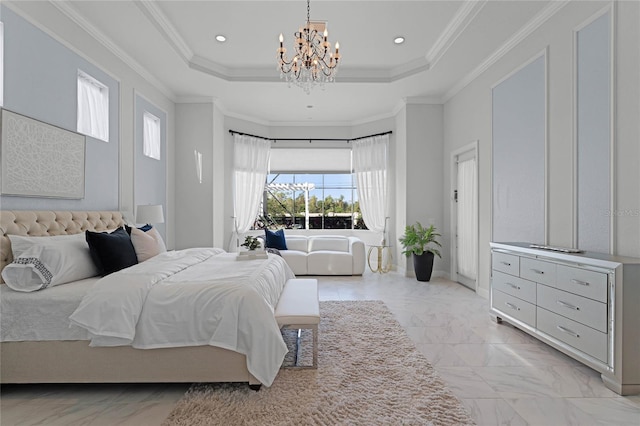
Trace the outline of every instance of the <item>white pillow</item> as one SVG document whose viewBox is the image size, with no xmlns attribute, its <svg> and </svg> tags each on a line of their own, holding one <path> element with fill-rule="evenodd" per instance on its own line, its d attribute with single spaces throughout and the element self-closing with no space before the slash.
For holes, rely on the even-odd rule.
<svg viewBox="0 0 640 426">
<path fill-rule="evenodd" d="M 83 232 L 79 234 L 41 237 L 28 237 L 13 235 L 9 235 L 11 242 L 14 261 L 2 270 L 2 276 L 6 284 L 14 290 L 26 292 L 34 291 L 94 276 L 99 274 L 90 256 L 89 248 Z"/>
<path fill-rule="evenodd" d="M 131 240 L 139 263 L 149 259 L 159 254 L 167 251 L 162 238 L 158 231 L 154 227 L 145 232 L 135 227 L 131 229 Z"/>
</svg>

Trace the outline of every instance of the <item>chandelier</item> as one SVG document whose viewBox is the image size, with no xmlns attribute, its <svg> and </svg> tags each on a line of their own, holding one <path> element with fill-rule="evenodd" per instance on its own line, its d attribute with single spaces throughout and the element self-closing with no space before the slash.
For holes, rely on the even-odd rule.
<svg viewBox="0 0 640 426">
<path fill-rule="evenodd" d="M 316 84 L 322 85 L 326 82 L 334 82 L 340 57 L 339 50 L 339 43 L 335 43 L 335 53 L 333 53 L 328 38 L 328 32 L 326 28 L 326 22 L 310 20 L 310 0 L 307 0 L 307 20 L 305 26 L 294 33 L 296 41 L 294 46 L 295 52 L 293 59 L 289 60 L 286 55 L 287 49 L 283 47 L 284 37 L 280 33 L 279 40 L 280 44 L 278 50 L 278 67 L 281 79 L 285 79 L 289 83 L 303 88 L 307 95 Z"/>
</svg>

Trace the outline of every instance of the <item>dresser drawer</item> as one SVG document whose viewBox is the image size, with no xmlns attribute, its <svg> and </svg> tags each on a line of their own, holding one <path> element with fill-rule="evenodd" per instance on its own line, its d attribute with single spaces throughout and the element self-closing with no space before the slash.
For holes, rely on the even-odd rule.
<svg viewBox="0 0 640 426">
<path fill-rule="evenodd" d="M 498 290 L 534 304 L 536 303 L 536 283 L 494 270 L 492 280 L 492 287 Z"/>
<path fill-rule="evenodd" d="M 606 273 L 576 268 L 564 265 L 558 265 L 557 270 L 557 288 L 602 302 L 607 303 L 607 298 L 608 281 Z"/>
<path fill-rule="evenodd" d="M 607 332 L 607 305 L 600 302 L 540 284 L 537 284 L 537 305 L 548 310 L 588 326 L 606 334 Z"/>
<path fill-rule="evenodd" d="M 555 286 L 556 282 L 556 264 L 554 263 L 528 258 L 520 258 L 520 277 L 533 281 L 544 284 Z"/>
<path fill-rule="evenodd" d="M 540 331 L 552 336 L 561 341 L 605 363 L 607 362 L 607 335 L 584 325 L 539 307 L 537 309 L 537 327 Z"/>
<path fill-rule="evenodd" d="M 492 269 L 506 273 L 511 275 L 518 276 L 519 274 L 519 256 L 504 253 L 496 252 L 492 252 Z"/>
<path fill-rule="evenodd" d="M 533 327 L 535 327 L 536 321 L 536 306 L 532 304 L 492 288 L 492 307 L 500 311 Z"/>
</svg>

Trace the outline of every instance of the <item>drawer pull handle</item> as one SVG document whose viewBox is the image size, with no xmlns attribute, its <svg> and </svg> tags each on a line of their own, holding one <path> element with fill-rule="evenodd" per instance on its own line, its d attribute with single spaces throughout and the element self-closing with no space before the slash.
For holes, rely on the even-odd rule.
<svg viewBox="0 0 640 426">
<path fill-rule="evenodd" d="M 544 274 L 544 271 L 539 270 L 535 269 L 531 269 L 531 271 L 537 274 Z"/>
<path fill-rule="evenodd" d="M 571 282 L 577 284 L 585 286 L 589 286 L 591 284 L 588 282 L 575 279 L 571 279 Z"/>
<path fill-rule="evenodd" d="M 557 300 L 556 303 L 564 307 L 578 311 L 580 310 L 580 308 L 569 303 L 565 302 L 561 300 Z"/>
<path fill-rule="evenodd" d="M 505 305 L 512 309 L 520 311 L 519 310 L 521 309 L 519 308 L 515 305 L 511 303 L 507 302 L 505 302 Z"/>
<path fill-rule="evenodd" d="M 576 333 L 569 329 L 559 325 L 558 324 L 557 329 L 565 333 L 573 336 L 577 338 L 581 337 Z"/>
<path fill-rule="evenodd" d="M 514 289 L 518 290 L 522 289 L 520 287 L 512 283 L 508 282 L 504 283 Z"/>
<path fill-rule="evenodd" d="M 501 261 L 500 263 L 506 266 L 511 266 L 511 263 L 505 261 Z"/>
</svg>

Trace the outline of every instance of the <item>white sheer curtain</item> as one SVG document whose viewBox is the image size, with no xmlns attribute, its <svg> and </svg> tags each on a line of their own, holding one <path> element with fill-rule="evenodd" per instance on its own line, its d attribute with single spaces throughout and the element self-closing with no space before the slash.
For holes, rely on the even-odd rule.
<svg viewBox="0 0 640 426">
<path fill-rule="evenodd" d="M 160 119 L 150 113 L 145 111 L 143 115 L 143 153 L 145 156 L 159 160 L 161 159 L 161 132 Z"/>
<path fill-rule="evenodd" d="M 477 273 L 477 267 L 476 263 L 477 253 L 477 219 L 476 215 L 477 207 L 476 180 L 476 162 L 474 158 L 458 163 L 458 174 L 457 178 L 458 188 L 457 222 L 458 226 L 457 232 L 458 236 L 457 247 L 457 252 L 458 273 L 472 279 L 476 279 Z"/>
<path fill-rule="evenodd" d="M 108 88 L 95 79 L 83 72 L 79 71 L 77 82 L 77 131 L 95 138 L 108 142 L 109 138 L 109 115 Z"/>
<path fill-rule="evenodd" d="M 270 141 L 245 135 L 234 134 L 234 228 L 229 251 L 237 251 L 239 236 L 249 230 L 256 217 L 265 186 L 268 170 L 270 150 Z M 232 244 L 235 239 L 236 244 Z"/>
<path fill-rule="evenodd" d="M 386 222 L 387 210 L 387 173 L 389 135 L 382 135 L 353 141 L 353 165 L 359 202 L 364 221 L 368 229 L 383 234 L 383 239 L 387 238 L 384 234 Z"/>
</svg>

